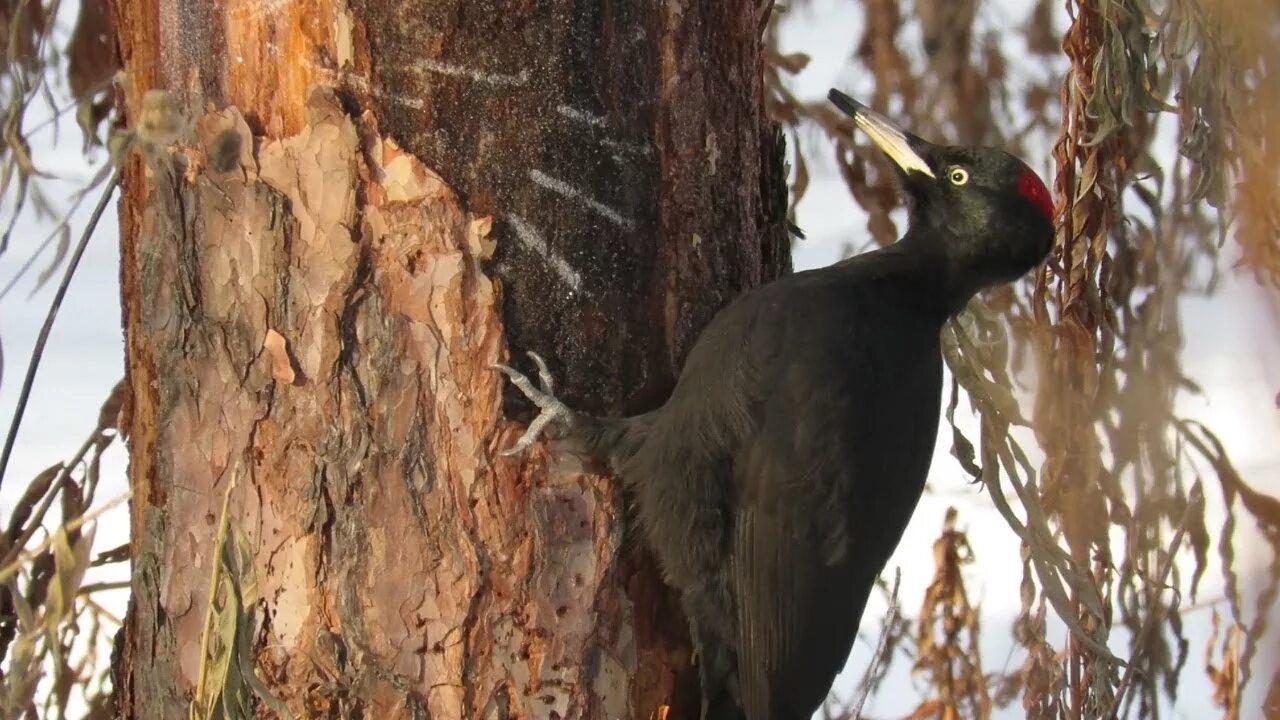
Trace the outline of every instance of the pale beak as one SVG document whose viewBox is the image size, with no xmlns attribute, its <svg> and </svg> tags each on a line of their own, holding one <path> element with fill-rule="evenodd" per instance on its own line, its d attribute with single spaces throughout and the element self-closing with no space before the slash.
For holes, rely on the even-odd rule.
<svg viewBox="0 0 1280 720">
<path fill-rule="evenodd" d="M 833 104 L 849 116 L 860 129 L 905 173 L 918 172 L 930 178 L 936 177 L 932 169 L 914 146 L 924 146 L 924 142 L 900 129 L 886 117 L 835 89 L 831 89 L 828 97 Z"/>
</svg>

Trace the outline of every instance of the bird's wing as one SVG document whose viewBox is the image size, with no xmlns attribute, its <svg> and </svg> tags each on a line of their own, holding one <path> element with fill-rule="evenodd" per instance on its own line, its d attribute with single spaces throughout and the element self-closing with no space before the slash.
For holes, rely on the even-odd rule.
<svg viewBox="0 0 1280 720">
<path fill-rule="evenodd" d="M 811 369 L 795 366 L 786 370 L 768 403 L 765 423 L 737 459 L 734 472 L 744 498 L 735 528 L 732 552 L 733 593 L 738 603 L 738 667 L 740 696 L 747 719 L 790 717 L 785 706 L 825 691 L 842 665 L 862 610 L 851 606 L 853 595 L 846 496 L 853 486 L 852 469 L 843 452 L 858 441 L 849 435 L 859 429 L 845 420 L 849 398 L 836 399 L 832 391 L 833 380 L 806 377 Z"/>
<path fill-rule="evenodd" d="M 761 426 L 735 457 L 733 472 L 740 496 L 740 511 L 733 531 L 731 576 L 737 605 L 739 695 L 748 720 L 807 719 L 845 663 L 870 589 L 896 544 L 920 495 L 936 435 L 941 370 L 937 352 L 926 347 L 912 353 L 868 352 L 858 349 L 855 336 L 828 330 L 822 336 L 791 337 L 786 366 L 767 373 L 770 390 L 763 401 Z M 889 331 L 870 333 L 878 342 L 895 343 Z"/>
</svg>

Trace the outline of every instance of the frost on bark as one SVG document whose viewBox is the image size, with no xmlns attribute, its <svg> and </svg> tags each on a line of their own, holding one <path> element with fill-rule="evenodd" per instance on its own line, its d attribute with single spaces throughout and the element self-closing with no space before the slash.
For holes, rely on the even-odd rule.
<svg viewBox="0 0 1280 720">
<path fill-rule="evenodd" d="M 173 147 L 130 164 L 121 211 L 122 288 L 129 378 L 134 588 L 117 681 L 124 717 L 181 718 L 191 701 L 232 703 L 237 672 L 301 717 L 649 718 L 665 703 L 681 718 L 692 680 L 682 620 L 624 526 L 615 485 L 537 447 L 520 460 L 496 457 L 524 427 L 504 415 L 502 379 L 487 366 L 528 348 L 549 354 L 570 398 L 597 412 L 633 412 L 660 401 L 699 326 L 732 295 L 785 269 L 780 157 L 760 99 L 757 3 L 729 2 L 712 10 L 648 3 L 409 3 L 115 0 L 111 10 L 129 83 L 121 99 L 124 118 L 143 121 L 146 91 L 170 91 L 184 119 Z M 243 549 L 245 562 L 214 563 Z"/>
</svg>

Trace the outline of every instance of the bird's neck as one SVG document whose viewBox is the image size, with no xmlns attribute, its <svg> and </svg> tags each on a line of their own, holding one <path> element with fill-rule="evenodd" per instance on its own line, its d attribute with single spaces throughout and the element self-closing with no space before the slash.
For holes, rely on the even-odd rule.
<svg viewBox="0 0 1280 720">
<path fill-rule="evenodd" d="M 949 317 L 961 311 L 978 292 L 999 280 L 985 272 L 986 260 L 974 252 L 982 244 L 964 240 L 945 229 L 913 226 L 901 240 L 893 246 L 899 254 L 912 258 L 907 271 L 915 280 L 914 285 L 931 306 Z"/>
</svg>

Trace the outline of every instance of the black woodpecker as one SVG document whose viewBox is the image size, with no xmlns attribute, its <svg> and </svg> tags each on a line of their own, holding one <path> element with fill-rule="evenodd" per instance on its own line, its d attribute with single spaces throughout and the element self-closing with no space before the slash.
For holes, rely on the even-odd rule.
<svg viewBox="0 0 1280 720">
<path fill-rule="evenodd" d="M 1053 205 L 1043 181 L 1020 160 L 998 149 L 934 145 L 902 130 L 869 108 L 833 89 L 828 97 L 894 162 L 909 205 L 909 230 L 897 243 L 819 269 L 793 274 L 741 295 L 717 314 L 694 345 L 669 400 L 653 412 L 620 419 L 602 419 L 575 412 L 554 397 L 545 363 L 534 354 L 543 389 L 507 366 L 496 366 L 543 411 L 509 453 L 523 451 L 548 425 L 612 468 L 627 489 L 642 536 L 658 559 L 668 583 L 680 592 L 700 668 L 703 720 L 810 720 L 848 658 L 870 590 L 897 543 L 922 493 L 935 444 L 942 393 L 941 327 L 980 290 L 1019 278 L 1044 260 L 1053 239 Z"/>
</svg>

